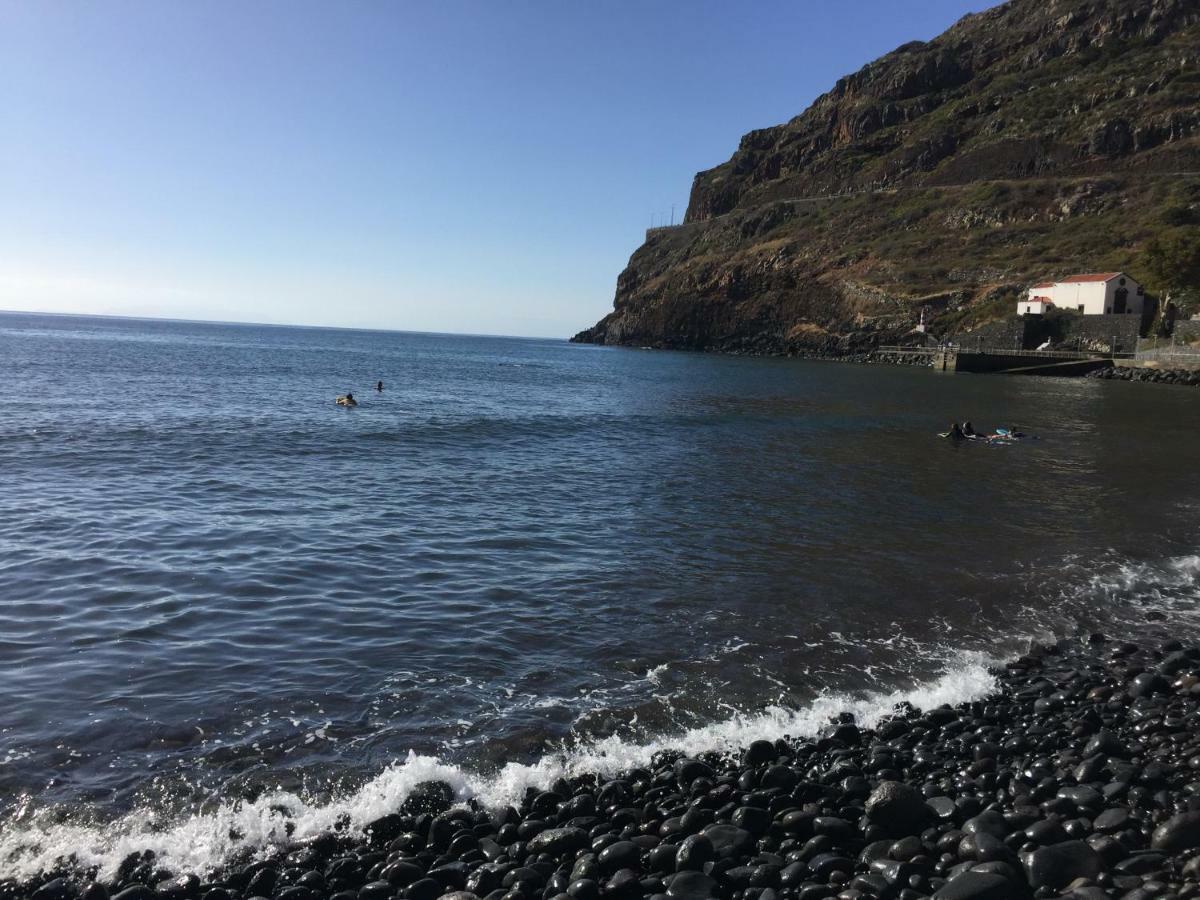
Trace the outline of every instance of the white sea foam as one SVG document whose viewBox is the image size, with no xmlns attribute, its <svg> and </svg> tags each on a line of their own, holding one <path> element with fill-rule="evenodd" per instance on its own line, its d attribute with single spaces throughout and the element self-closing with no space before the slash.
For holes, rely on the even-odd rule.
<svg viewBox="0 0 1200 900">
<path fill-rule="evenodd" d="M 669 663 L 663 663 L 647 670 L 644 677 L 650 683 L 656 685 L 661 685 L 661 678 L 668 668 Z"/>
<path fill-rule="evenodd" d="M 548 754 L 532 764 L 509 763 L 495 773 L 479 774 L 431 757 L 412 754 L 383 771 L 354 793 L 325 804 L 314 804 L 289 791 L 266 794 L 251 802 L 235 802 L 173 820 L 146 808 L 100 827 L 31 821 L 10 824 L 0 835 L 0 876 L 27 878 L 54 865 L 57 860 L 72 856 L 84 867 L 98 866 L 103 874 L 112 875 L 124 857 L 134 852 L 153 850 L 160 864 L 170 869 L 208 872 L 236 851 L 249 848 L 259 852 L 287 839 L 287 824 L 294 826 L 293 840 L 328 831 L 338 820 L 347 819 L 354 830 L 385 814 L 394 812 L 417 784 L 435 779 L 448 783 L 462 802 L 473 799 L 490 808 L 518 803 L 529 787 L 544 788 L 560 776 L 587 773 L 610 775 L 648 763 L 657 751 L 671 749 L 693 754 L 709 751 L 732 752 L 754 740 L 813 735 L 837 713 L 851 712 L 862 725 L 873 726 L 906 701 L 921 709 L 965 702 L 985 696 L 995 688 L 989 658 L 973 653 L 956 657 L 940 677 L 909 689 L 860 695 L 824 694 L 800 710 L 773 706 L 752 714 L 736 714 L 722 721 L 638 743 L 612 736 L 570 751 Z"/>
<path fill-rule="evenodd" d="M 799 710 L 774 705 L 753 713 L 735 712 L 722 721 L 640 742 L 614 736 L 565 752 L 547 754 L 533 764 L 509 763 L 495 773 L 480 774 L 432 757 L 412 754 L 384 770 L 357 791 L 321 805 L 289 792 L 268 793 L 251 802 L 230 802 L 211 810 L 176 818 L 145 808 L 100 827 L 47 822 L 34 813 L 0 827 L 0 877 L 28 878 L 71 855 L 83 866 L 97 866 L 110 876 L 128 853 L 153 849 L 161 865 L 175 870 L 210 871 L 238 850 L 262 851 L 287 839 L 287 826 L 293 826 L 292 840 L 319 834 L 343 819 L 358 830 L 377 817 L 396 810 L 417 784 L 435 779 L 449 783 L 460 801 L 474 800 L 491 807 L 517 803 L 529 787 L 544 788 L 560 776 L 587 773 L 610 775 L 648 763 L 657 751 L 671 749 L 693 754 L 709 751 L 732 752 L 754 740 L 812 736 L 835 714 L 850 711 L 861 725 L 872 727 L 904 701 L 923 709 L 981 699 L 997 686 L 988 669 L 997 661 L 982 654 L 962 651 L 946 659 L 941 676 L 910 688 L 853 695 L 826 692 Z M 1195 633 L 1200 630 L 1197 584 L 1200 579 L 1200 555 L 1186 555 L 1151 563 L 1115 559 L 1101 564 L 1064 563 L 1064 569 L 1078 568 L 1081 578 L 1012 619 L 1020 633 L 1049 640 L 1062 630 L 1064 619 L 1087 613 L 1100 613 L 1100 625 L 1137 630 L 1153 610 L 1173 632 Z M 666 663 L 648 670 L 643 678 L 655 684 L 668 669 Z M 1009 624 L 1002 643 L 1010 648 L 1027 642 L 1017 640 Z M 929 648 L 907 647 L 914 657 L 930 658 Z"/>
</svg>

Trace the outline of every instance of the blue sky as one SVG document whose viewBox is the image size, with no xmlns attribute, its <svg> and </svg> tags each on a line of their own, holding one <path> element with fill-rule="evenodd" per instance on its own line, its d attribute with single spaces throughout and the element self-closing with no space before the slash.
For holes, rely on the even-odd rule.
<svg viewBox="0 0 1200 900">
<path fill-rule="evenodd" d="M 565 337 L 609 311 L 617 275 L 654 217 L 682 216 L 694 173 L 728 159 L 743 132 L 791 119 L 842 75 L 908 40 L 932 38 L 964 14 L 991 6 L 990 0 L 866 0 L 738 3 L 613 0 L 372 2 L 107 0 L 103 3 L 0 0 L 0 82 L 5 85 L 0 152 L 0 309 Z"/>
</svg>

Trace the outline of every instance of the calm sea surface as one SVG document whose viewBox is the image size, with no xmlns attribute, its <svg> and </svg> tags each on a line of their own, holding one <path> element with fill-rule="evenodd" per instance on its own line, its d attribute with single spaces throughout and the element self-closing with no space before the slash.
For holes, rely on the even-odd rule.
<svg viewBox="0 0 1200 900">
<path fill-rule="evenodd" d="M 813 728 L 839 705 L 869 717 L 902 698 L 939 703 L 987 690 L 986 660 L 1017 651 L 1033 636 L 1195 631 L 1200 544 L 1199 390 L 1085 380 L 943 375 L 924 370 L 594 348 L 553 341 L 2 314 L 0 326 L 0 875 L 32 872 L 69 849 L 102 866 L 143 845 L 180 864 L 214 865 L 230 851 L 230 828 L 252 843 L 276 840 L 282 815 L 304 834 L 347 814 L 356 824 L 396 803 L 416 780 L 442 776 L 464 795 L 499 801 L 566 768 L 620 766 L 672 742 L 693 751 Z M 935 436 L 957 417 L 984 429 L 1012 423 L 1041 439 L 1007 446 L 953 445 Z M 352 389 L 359 408 L 337 408 L 333 397 Z"/>
</svg>

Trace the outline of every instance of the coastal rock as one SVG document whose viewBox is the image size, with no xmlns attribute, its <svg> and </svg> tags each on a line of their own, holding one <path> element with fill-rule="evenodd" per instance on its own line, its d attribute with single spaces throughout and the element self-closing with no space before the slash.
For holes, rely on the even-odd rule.
<svg viewBox="0 0 1200 900">
<path fill-rule="evenodd" d="M 1020 889 L 1002 876 L 968 870 L 950 880 L 933 894 L 935 900 L 1014 900 L 1024 895 Z"/>
<path fill-rule="evenodd" d="M 919 832 L 933 816 L 921 793 L 908 785 L 897 781 L 885 781 L 875 788 L 866 802 L 865 814 L 868 821 L 891 837 L 901 837 Z"/>
<path fill-rule="evenodd" d="M 386 880 L 389 884 L 399 887 L 406 887 L 423 877 L 425 873 L 424 868 L 412 862 L 399 860 L 384 867 L 380 872 L 381 880 Z"/>
<path fill-rule="evenodd" d="M 800 778 L 793 768 L 783 765 L 777 765 L 769 768 L 763 775 L 760 786 L 765 789 L 779 789 L 785 791 L 791 791 L 798 783 Z"/>
<path fill-rule="evenodd" d="M 1096 832 L 1102 834 L 1114 834 L 1129 826 L 1131 821 L 1129 810 L 1123 807 L 1114 807 L 1105 810 L 1096 817 L 1093 823 L 1093 827 Z"/>
<path fill-rule="evenodd" d="M 604 848 L 599 854 L 598 861 L 602 871 L 611 873 L 623 868 L 633 868 L 637 866 L 641 855 L 641 848 L 631 841 L 619 841 Z"/>
<path fill-rule="evenodd" d="M 734 826 L 741 828 L 755 836 L 760 836 L 766 832 L 770 825 L 771 819 L 769 812 L 762 808 L 750 806 L 743 806 L 734 811 L 731 821 Z"/>
<path fill-rule="evenodd" d="M 200 879 L 195 874 L 186 873 L 157 886 L 157 893 L 167 900 L 189 900 L 198 896 L 201 884 Z"/>
<path fill-rule="evenodd" d="M 673 877 L 667 889 L 667 895 L 678 900 L 707 900 L 707 898 L 718 896 L 716 880 L 700 872 L 687 871 L 680 873 Z"/>
<path fill-rule="evenodd" d="M 407 890 L 410 900 L 436 900 L 445 892 L 445 887 L 438 881 L 432 878 L 423 878 L 409 886 Z"/>
<path fill-rule="evenodd" d="M 532 854 L 550 853 L 555 856 L 559 856 L 567 852 L 580 849 L 588 844 L 588 835 L 583 829 L 574 827 L 566 827 L 545 830 L 528 842 L 528 851 Z"/>
<path fill-rule="evenodd" d="M 1174 816 L 1155 829 L 1152 836 L 1151 845 L 1153 849 L 1174 852 L 1200 847 L 1200 812 L 1186 812 Z"/>
<path fill-rule="evenodd" d="M 402 806 L 402 811 L 410 815 L 428 813 L 432 815 L 438 815 L 448 810 L 453 803 L 455 798 L 453 789 L 443 781 L 428 781 L 415 784 Z"/>
<path fill-rule="evenodd" d="M 1102 859 L 1088 844 L 1080 840 L 1072 840 L 1037 849 L 1025 855 L 1023 860 L 1026 876 L 1030 885 L 1035 889 L 1044 887 L 1061 888 L 1078 878 L 1093 879 L 1106 869 Z"/>
<path fill-rule="evenodd" d="M 67 900 L 74 895 L 67 880 L 60 877 L 51 880 L 42 885 L 33 892 L 31 900 Z"/>
<path fill-rule="evenodd" d="M 596 900 L 600 895 L 600 888 L 598 883 L 591 879 L 578 879 L 571 881 L 565 893 L 576 900 Z"/>
<path fill-rule="evenodd" d="M 753 768 L 776 759 L 776 747 L 771 741 L 757 740 L 749 744 L 742 755 L 741 764 L 743 768 Z"/>
<path fill-rule="evenodd" d="M 703 834 L 689 836 L 680 843 L 675 856 L 675 867 L 677 871 L 700 870 L 717 856 L 717 851 L 709 837 Z"/>
<path fill-rule="evenodd" d="M 682 759 L 675 763 L 674 771 L 679 783 L 683 785 L 689 785 L 698 778 L 711 778 L 713 774 L 712 768 L 704 762 L 694 759 Z"/>
<path fill-rule="evenodd" d="M 1083 755 L 1087 758 L 1105 756 L 1123 756 L 1126 752 L 1125 747 L 1116 735 L 1106 729 L 1100 729 L 1087 743 L 1083 749 Z"/>
<path fill-rule="evenodd" d="M 1159 693 L 1165 693 L 1169 688 L 1169 684 L 1163 676 L 1156 672 L 1145 672 L 1136 676 L 1129 684 L 1127 692 L 1131 698 L 1147 697 Z"/>
<path fill-rule="evenodd" d="M 714 824 L 704 829 L 702 833 L 710 842 L 717 858 L 727 858 L 739 855 L 746 851 L 754 845 L 754 838 L 752 834 L 745 830 L 730 824 Z"/>
</svg>

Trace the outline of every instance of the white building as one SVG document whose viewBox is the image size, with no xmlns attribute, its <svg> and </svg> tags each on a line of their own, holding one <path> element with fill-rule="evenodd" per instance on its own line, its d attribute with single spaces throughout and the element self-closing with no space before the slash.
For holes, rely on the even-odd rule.
<svg viewBox="0 0 1200 900">
<path fill-rule="evenodd" d="M 1026 299 L 1018 302 L 1018 314 L 1042 313 L 1051 305 L 1060 309 L 1077 311 L 1086 315 L 1113 314 L 1142 314 L 1145 302 L 1144 289 L 1138 282 L 1121 272 L 1076 274 L 1060 281 L 1037 284 L 1030 288 Z"/>
<path fill-rule="evenodd" d="M 1037 293 L 1043 289 L 1053 285 L 1038 285 L 1031 289 L 1028 297 L 1018 302 L 1018 315 L 1042 315 L 1055 305 L 1044 293 Z"/>
</svg>

